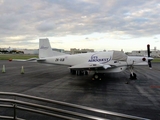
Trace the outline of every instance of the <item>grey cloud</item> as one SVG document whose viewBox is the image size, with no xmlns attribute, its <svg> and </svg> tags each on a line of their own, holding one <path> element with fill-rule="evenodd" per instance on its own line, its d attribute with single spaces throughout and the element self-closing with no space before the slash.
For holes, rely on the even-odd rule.
<svg viewBox="0 0 160 120">
<path fill-rule="evenodd" d="M 0 36 L 1 38 L 5 37 L 21 35 L 32 36 L 36 35 L 37 36 L 43 36 L 47 37 L 56 36 L 64 36 L 68 34 L 72 34 L 72 35 L 76 34 L 81 35 L 86 34 L 90 34 L 94 32 L 106 33 L 107 32 L 122 31 L 125 33 L 135 37 L 140 36 L 152 36 L 159 33 L 160 29 L 159 24 L 160 15 L 159 13 L 160 9 L 160 5 L 158 5 L 158 0 L 147 1 L 145 0 L 133 0 L 135 1 L 123 0 L 119 1 L 115 0 L 108 0 L 110 1 L 102 0 L 44 0 L 37 0 L 33 1 L 29 0 L 6 0 L 0 4 Z"/>
<path fill-rule="evenodd" d="M 46 32 L 52 30 L 53 30 L 54 24 L 54 23 L 49 22 L 45 21 L 41 23 L 36 27 L 39 31 L 44 32 Z"/>
</svg>

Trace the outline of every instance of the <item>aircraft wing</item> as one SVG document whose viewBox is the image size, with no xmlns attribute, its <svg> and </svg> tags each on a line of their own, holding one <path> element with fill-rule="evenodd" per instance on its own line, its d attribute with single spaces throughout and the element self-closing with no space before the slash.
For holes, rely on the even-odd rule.
<svg viewBox="0 0 160 120">
<path fill-rule="evenodd" d="M 69 67 L 69 69 L 97 69 L 95 68 L 100 69 L 106 69 L 112 67 L 110 65 L 106 65 L 98 62 L 89 62 L 81 64 L 80 64 Z"/>
</svg>

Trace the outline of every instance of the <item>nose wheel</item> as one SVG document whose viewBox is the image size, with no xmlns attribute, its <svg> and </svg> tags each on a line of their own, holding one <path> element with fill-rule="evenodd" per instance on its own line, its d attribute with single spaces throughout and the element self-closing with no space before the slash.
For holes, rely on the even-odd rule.
<svg viewBox="0 0 160 120">
<path fill-rule="evenodd" d="M 131 81 L 132 80 L 136 80 L 137 79 L 137 75 L 135 73 L 131 73 L 130 76 Z"/>
<path fill-rule="evenodd" d="M 95 73 L 92 78 L 92 80 L 102 80 L 101 75 L 97 73 Z"/>
</svg>

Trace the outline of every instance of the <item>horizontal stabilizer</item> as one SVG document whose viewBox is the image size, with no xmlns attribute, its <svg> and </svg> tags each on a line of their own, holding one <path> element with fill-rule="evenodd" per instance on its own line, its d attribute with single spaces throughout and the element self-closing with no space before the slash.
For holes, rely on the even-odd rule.
<svg viewBox="0 0 160 120">
<path fill-rule="evenodd" d="M 37 62 L 42 62 L 46 61 L 45 57 L 43 60 L 43 58 L 41 59 L 37 59 Z"/>
<path fill-rule="evenodd" d="M 39 58 L 29 58 L 31 59 L 27 59 L 27 61 L 35 61 Z"/>
<path fill-rule="evenodd" d="M 38 58 L 31 58 L 29 59 L 25 59 L 27 60 L 21 59 L 12 59 L 12 61 L 21 61 L 32 62 L 36 62 Z"/>
</svg>

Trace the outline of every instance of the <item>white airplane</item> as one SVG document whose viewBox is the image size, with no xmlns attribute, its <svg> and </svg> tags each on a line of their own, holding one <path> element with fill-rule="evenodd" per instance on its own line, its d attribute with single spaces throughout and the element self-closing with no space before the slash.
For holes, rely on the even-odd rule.
<svg viewBox="0 0 160 120">
<path fill-rule="evenodd" d="M 25 61 L 29 61 L 36 60 L 36 62 L 41 63 L 47 63 L 51 64 L 64 65 L 69 66 L 69 68 L 72 74 L 80 75 L 81 74 L 88 74 L 88 71 L 93 71 L 94 73 L 93 77 L 91 78 L 94 80 L 101 80 L 101 73 L 108 73 L 117 72 L 121 72 L 127 69 L 128 68 L 130 72 L 130 79 L 136 79 L 137 75 L 135 74 L 133 70 L 133 66 L 138 66 L 149 65 L 150 69 L 152 67 L 151 65 L 151 61 L 154 59 L 150 57 L 150 47 L 151 46 L 147 45 L 148 51 L 148 55 L 147 57 L 129 56 L 120 51 L 112 51 L 102 52 L 86 53 L 70 55 L 62 53 L 57 52 L 53 52 L 48 39 L 40 39 L 39 42 L 39 58 L 37 59 L 30 59 Z"/>
</svg>

